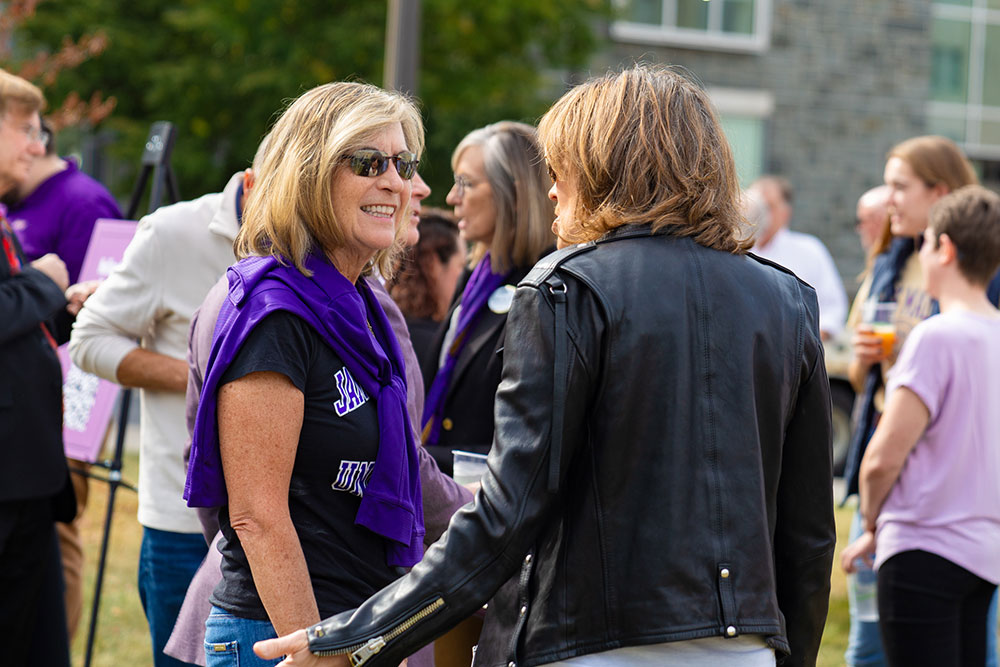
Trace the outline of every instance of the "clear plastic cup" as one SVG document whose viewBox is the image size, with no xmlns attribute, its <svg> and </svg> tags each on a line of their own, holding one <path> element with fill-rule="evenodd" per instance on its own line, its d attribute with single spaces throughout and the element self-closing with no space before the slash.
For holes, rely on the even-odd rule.
<svg viewBox="0 0 1000 667">
<path fill-rule="evenodd" d="M 879 337 L 884 355 L 888 358 L 892 354 L 896 338 L 896 330 L 894 319 L 897 306 L 896 302 L 880 302 L 871 299 L 863 305 L 862 321 L 870 330 L 873 334 Z"/>
<path fill-rule="evenodd" d="M 485 474 L 487 467 L 487 455 L 457 450 L 453 450 L 453 477 L 456 482 L 460 484 L 467 484 L 479 482 L 483 474 Z"/>
</svg>

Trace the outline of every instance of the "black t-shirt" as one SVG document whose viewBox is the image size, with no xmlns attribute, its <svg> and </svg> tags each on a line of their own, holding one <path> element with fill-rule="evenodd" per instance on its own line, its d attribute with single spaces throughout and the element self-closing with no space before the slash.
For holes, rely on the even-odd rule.
<svg viewBox="0 0 1000 667">
<path fill-rule="evenodd" d="M 289 514 L 300 540 L 321 618 L 355 607 L 399 576 L 386 563 L 385 538 L 353 523 L 376 457 L 379 434 L 375 401 L 369 398 L 350 374 L 342 361 L 311 326 L 288 311 L 279 311 L 266 316 L 249 335 L 218 386 L 258 371 L 273 371 L 286 375 L 305 396 L 303 423 L 290 481 Z M 223 578 L 212 594 L 211 603 L 240 617 L 263 620 L 268 618 L 257 592 L 242 545 L 230 523 L 228 507 L 222 507 L 219 514 L 222 535 L 220 545 Z"/>
</svg>

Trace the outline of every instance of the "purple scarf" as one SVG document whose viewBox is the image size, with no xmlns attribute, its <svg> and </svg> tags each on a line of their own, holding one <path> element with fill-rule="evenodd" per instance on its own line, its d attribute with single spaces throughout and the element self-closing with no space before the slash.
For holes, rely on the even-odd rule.
<svg viewBox="0 0 1000 667">
<path fill-rule="evenodd" d="M 458 358 L 492 293 L 504 283 L 509 273 L 492 273 L 490 253 L 488 251 L 477 265 L 465 286 L 460 299 L 461 309 L 455 331 L 455 336 L 447 352 L 444 364 L 438 369 L 426 399 L 422 420 L 422 439 L 424 444 L 429 445 L 437 444 L 440 434 L 442 415 L 452 377 Z"/>
<path fill-rule="evenodd" d="M 218 442 L 217 407 L 217 385 L 251 331 L 267 314 L 284 309 L 302 318 L 317 331 L 343 361 L 354 378 L 377 405 L 380 440 L 373 473 L 362 498 L 355 522 L 388 539 L 387 556 L 388 565 L 409 567 L 421 559 L 424 531 L 418 456 L 406 408 L 406 389 L 402 354 L 387 317 L 364 280 L 354 286 L 319 253 L 307 257 L 306 265 L 314 274 L 309 279 L 292 266 L 283 266 L 273 257 L 247 257 L 228 269 L 229 293 L 219 313 L 194 430 L 190 461 L 184 495 L 190 507 L 224 506 L 228 501 Z"/>
</svg>

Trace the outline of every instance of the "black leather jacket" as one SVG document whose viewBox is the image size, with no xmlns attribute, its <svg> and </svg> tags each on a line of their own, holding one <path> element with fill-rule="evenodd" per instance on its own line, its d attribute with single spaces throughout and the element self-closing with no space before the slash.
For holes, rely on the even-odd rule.
<svg viewBox="0 0 1000 667">
<path fill-rule="evenodd" d="M 495 443 L 477 500 L 455 515 L 448 530 L 411 572 L 353 611 L 328 619 L 308 629 L 311 651 L 353 654 L 353 664 L 392 665 L 470 614 L 508 582 L 491 602 L 474 665 L 534 665 L 619 647 L 715 636 L 761 634 L 785 664 L 814 665 L 826 615 L 835 536 L 831 482 L 830 405 L 814 291 L 787 271 L 758 258 L 709 250 L 685 238 L 651 234 L 645 225 L 614 230 L 599 241 L 555 253 L 542 260 L 519 286 L 508 318 L 503 377 L 497 394 Z M 549 489 L 553 393 L 554 303 L 565 297 L 569 343 L 567 390 L 557 492 Z"/>
</svg>

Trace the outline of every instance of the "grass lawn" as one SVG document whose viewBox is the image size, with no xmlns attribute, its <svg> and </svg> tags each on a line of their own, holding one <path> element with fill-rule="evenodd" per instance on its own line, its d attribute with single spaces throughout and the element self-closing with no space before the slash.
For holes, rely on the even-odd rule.
<svg viewBox="0 0 1000 667">
<path fill-rule="evenodd" d="M 147 626 L 137 592 L 136 571 L 142 531 L 136 520 L 137 498 L 133 492 L 120 488 L 116 495 L 115 510 L 92 663 L 93 667 L 107 667 L 151 665 L 151 652 Z M 94 582 L 107 503 L 107 484 L 91 481 L 89 500 L 82 529 L 86 555 L 84 590 L 84 614 L 72 649 L 73 667 L 82 667 L 85 657 Z M 842 665 L 847 639 L 849 620 L 845 577 L 836 563 L 832 575 L 832 590 L 829 614 L 818 661 L 821 667 Z M 836 510 L 838 533 L 838 553 L 844 547 L 853 508 Z M 123 474 L 124 479 L 134 483 L 137 477 L 137 455 L 127 455 Z"/>
<path fill-rule="evenodd" d="M 835 509 L 837 529 L 837 547 L 831 577 L 831 595 L 828 615 L 817 663 L 818 667 L 831 667 L 844 665 L 844 654 L 847 644 L 849 624 L 849 616 L 846 583 L 846 576 L 839 565 L 839 554 L 846 545 L 852 516 L 855 510 L 853 505 Z M 835 500 L 839 501 L 839 496 L 835 493 Z"/>
<path fill-rule="evenodd" d="M 92 667 L 142 666 L 152 664 L 151 646 L 146 621 L 138 595 L 137 582 L 137 567 L 142 531 L 136 519 L 137 495 L 131 491 L 120 486 L 116 493 L 114 511 L 96 635 L 91 663 Z M 84 610 L 72 647 L 72 667 L 84 666 L 96 573 L 108 496 L 108 484 L 91 480 L 88 502 L 81 530 L 85 553 L 84 578 Z M 138 456 L 134 453 L 125 455 L 123 480 L 135 484 L 138 473 Z"/>
</svg>

